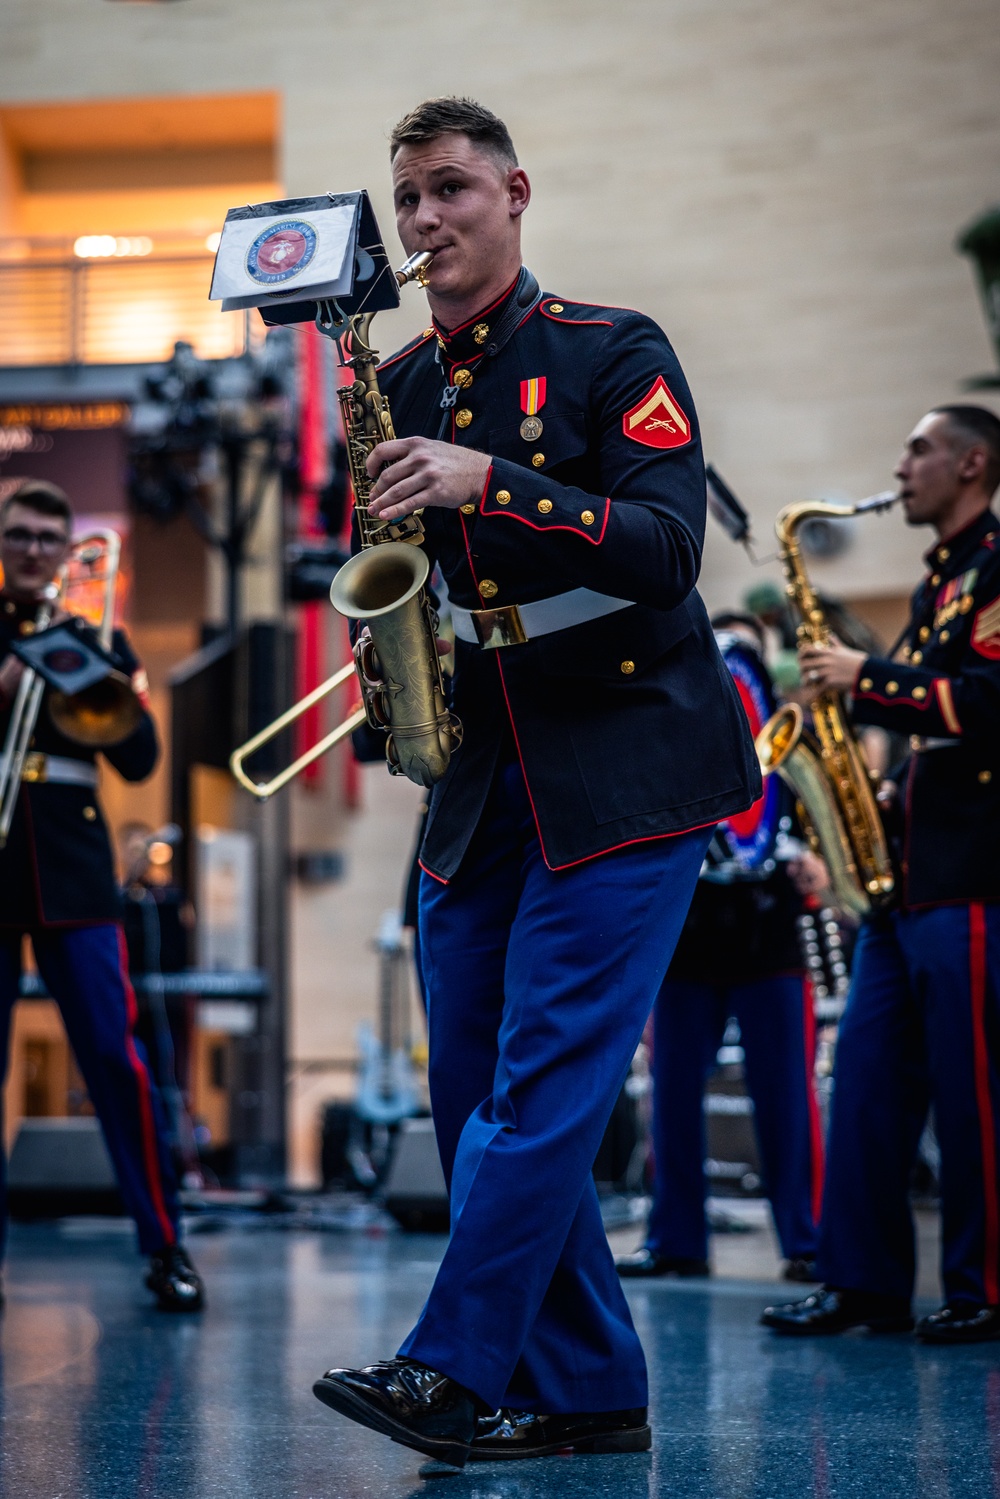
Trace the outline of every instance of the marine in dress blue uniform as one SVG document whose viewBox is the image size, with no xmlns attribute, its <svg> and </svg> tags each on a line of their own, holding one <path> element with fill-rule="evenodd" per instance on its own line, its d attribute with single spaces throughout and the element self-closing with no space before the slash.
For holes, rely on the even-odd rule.
<svg viewBox="0 0 1000 1499">
<path fill-rule="evenodd" d="M 752 810 L 719 829 L 705 862 L 685 925 L 655 1005 L 652 1048 L 654 1193 L 643 1248 L 616 1261 L 619 1274 L 627 1278 L 709 1274 L 703 1094 L 730 1016 L 738 1021 L 765 1185 L 789 1279 L 815 1280 L 816 1238 L 823 1177 L 822 1137 L 814 1086 L 815 1028 L 811 987 L 806 983 L 797 923 L 804 906 L 789 869 L 793 802 L 779 778 L 772 776 Z M 775 706 L 755 629 L 727 615 L 719 640 L 723 656 L 736 678 L 753 732 L 759 731 Z"/>
<path fill-rule="evenodd" d="M 425 508 L 426 547 L 446 580 L 457 637 L 453 701 L 465 739 L 432 794 L 421 853 L 420 944 L 429 1007 L 430 1083 L 437 1137 L 451 1198 L 452 1235 L 423 1313 L 394 1361 L 365 1371 L 333 1370 L 314 1387 L 322 1400 L 407 1444 L 463 1464 L 470 1452 L 461 1391 L 479 1411 L 519 1413 L 494 1436 L 502 1457 L 547 1451 L 544 1422 L 558 1420 L 558 1441 L 648 1446 L 646 1368 L 602 1225 L 590 1168 L 679 933 L 714 823 L 749 806 L 760 790 L 756 762 L 742 709 L 695 588 L 704 530 L 705 484 L 695 409 L 680 366 L 662 330 L 640 313 L 543 295 L 523 268 L 497 297 L 455 326 L 436 324 L 379 369 L 397 433 L 477 450 L 483 477 L 460 508 Z"/>
<path fill-rule="evenodd" d="M 201 1285 L 178 1241 L 178 1201 L 166 1119 L 142 1046 L 135 1036 L 137 1005 L 128 970 L 121 903 L 106 826 L 97 799 L 96 752 L 64 736 L 49 717 L 45 690 L 8 838 L 0 853 L 0 1077 L 6 1072 L 11 1010 L 18 996 L 24 935 L 29 934 L 40 976 L 58 1006 L 111 1156 L 125 1205 L 136 1223 L 140 1250 L 152 1260 L 148 1282 L 165 1308 L 193 1310 L 201 1303 Z M 127 781 L 142 781 L 153 771 L 159 752 L 153 719 L 144 707 L 138 726 L 125 740 L 102 751 L 107 760 Z M 32 506 L 51 504 L 51 487 L 27 483 L 0 511 L 0 548 L 27 523 L 44 532 L 60 525 L 61 515 Z M 12 641 L 33 631 L 38 603 L 0 592 L 0 667 L 8 657 Z M 112 650 L 143 693 L 144 675 L 123 631 L 115 630 Z M 0 709 L 0 742 L 5 742 L 12 706 L 6 694 Z M 0 1235 L 6 1230 L 6 1191 L 0 1153 Z"/>
<path fill-rule="evenodd" d="M 1000 807 L 1000 518 L 986 507 L 1000 471 L 1000 423 L 988 412 L 945 406 L 923 419 L 912 435 L 897 474 L 910 520 L 934 520 L 942 540 L 925 555 L 926 572 L 912 598 L 910 617 L 897 659 L 842 657 L 854 677 L 854 717 L 911 738 L 897 812 L 901 882 L 900 907 L 864 923 L 855 952 L 851 991 L 839 1034 L 818 1265 L 826 1286 L 815 1298 L 766 1312 L 764 1322 L 783 1332 L 834 1332 L 859 1323 L 886 1329 L 908 1327 L 915 1268 L 913 1227 L 908 1200 L 909 1175 L 930 1105 L 941 1151 L 942 1277 L 947 1305 L 918 1324 L 918 1335 L 930 1342 L 976 1341 L 1000 1336 L 1000 1212 L 998 1192 L 1000 1093 L 1000 866 L 996 855 Z M 964 522 L 954 530 L 918 507 L 940 503 L 926 474 L 929 464 L 954 460 Z M 826 671 L 824 653 L 803 652 L 804 667 Z"/>
</svg>

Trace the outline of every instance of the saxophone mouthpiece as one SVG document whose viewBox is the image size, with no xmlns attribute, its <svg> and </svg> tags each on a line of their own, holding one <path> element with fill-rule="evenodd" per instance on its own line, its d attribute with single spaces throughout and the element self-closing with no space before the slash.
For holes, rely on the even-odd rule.
<svg viewBox="0 0 1000 1499">
<path fill-rule="evenodd" d="M 895 491 L 884 491 L 870 497 L 858 503 L 856 507 L 856 513 L 860 514 L 870 512 L 877 512 L 888 508 L 894 504 L 900 499 L 900 495 Z"/>
<path fill-rule="evenodd" d="M 433 254 L 427 251 L 416 253 L 408 258 L 401 268 L 395 272 L 398 285 L 401 287 L 413 280 L 422 287 L 427 287 L 427 273 L 433 261 Z"/>
</svg>

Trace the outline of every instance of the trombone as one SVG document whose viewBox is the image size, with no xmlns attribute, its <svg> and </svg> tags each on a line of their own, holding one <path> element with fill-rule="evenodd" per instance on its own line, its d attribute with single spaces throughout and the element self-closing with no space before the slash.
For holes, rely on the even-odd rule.
<svg viewBox="0 0 1000 1499">
<path fill-rule="evenodd" d="M 244 770 L 244 764 L 256 751 L 276 737 L 313 707 L 341 686 L 357 678 L 353 660 L 339 670 L 267 725 L 233 752 L 229 762 L 231 772 L 240 785 L 262 803 L 307 767 L 368 720 L 364 706 L 360 706 L 335 728 L 268 781 L 258 783 Z"/>
</svg>

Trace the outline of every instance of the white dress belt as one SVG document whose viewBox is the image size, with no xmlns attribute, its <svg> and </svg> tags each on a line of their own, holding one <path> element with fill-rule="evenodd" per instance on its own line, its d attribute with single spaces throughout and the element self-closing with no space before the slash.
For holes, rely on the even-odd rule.
<svg viewBox="0 0 1000 1499">
<path fill-rule="evenodd" d="M 530 639 L 562 630 L 633 606 L 634 601 L 605 595 L 585 588 L 578 588 L 549 598 L 515 606 L 526 637 Z M 489 614 L 490 610 L 470 611 L 451 603 L 451 615 L 455 634 L 460 639 L 469 643 L 479 643 L 480 635 L 475 628 L 474 617 Z"/>
<path fill-rule="evenodd" d="M 26 756 L 21 781 L 31 784 L 47 783 L 77 785 L 93 789 L 98 783 L 98 771 L 95 764 L 68 757 L 55 756 L 33 751 Z"/>
</svg>

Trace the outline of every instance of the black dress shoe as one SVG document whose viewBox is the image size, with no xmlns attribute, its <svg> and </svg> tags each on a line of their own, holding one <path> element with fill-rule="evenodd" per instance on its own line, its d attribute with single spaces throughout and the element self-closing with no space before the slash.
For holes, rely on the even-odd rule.
<svg viewBox="0 0 1000 1499">
<path fill-rule="evenodd" d="M 151 1257 L 150 1268 L 144 1283 L 156 1296 L 160 1308 L 172 1312 L 194 1312 L 202 1310 L 204 1305 L 204 1285 L 183 1247 L 174 1245 L 166 1248 Z"/>
<path fill-rule="evenodd" d="M 708 1261 L 697 1258 L 662 1256 L 645 1246 L 634 1253 L 618 1257 L 615 1262 L 617 1272 L 621 1278 L 654 1278 L 672 1275 L 681 1278 L 691 1278 L 708 1277 L 711 1273 Z"/>
<path fill-rule="evenodd" d="M 782 1334 L 803 1336 L 836 1334 L 858 1326 L 864 1326 L 876 1333 L 890 1333 L 910 1331 L 914 1324 L 908 1302 L 903 1298 L 884 1296 L 825 1286 L 801 1301 L 766 1308 L 760 1319 L 762 1325 Z"/>
<path fill-rule="evenodd" d="M 570 1450 L 581 1453 L 606 1454 L 648 1451 L 652 1445 L 646 1407 L 622 1411 L 551 1415 L 505 1410 L 480 1418 L 469 1455 L 470 1461 L 490 1461 L 535 1458 Z"/>
<path fill-rule="evenodd" d="M 967 1301 L 953 1301 L 938 1311 L 920 1319 L 916 1327 L 917 1338 L 926 1343 L 939 1344 L 964 1344 L 990 1341 L 1000 1339 L 1000 1306 L 981 1305 Z"/>
<path fill-rule="evenodd" d="M 815 1259 L 798 1257 L 787 1261 L 782 1272 L 782 1279 L 789 1282 L 814 1284 L 819 1280 Z"/>
<path fill-rule="evenodd" d="M 360 1369 L 331 1369 L 313 1385 L 313 1394 L 332 1409 L 402 1444 L 456 1468 L 465 1467 L 482 1405 L 469 1390 L 438 1372 L 409 1358 L 397 1358 Z"/>
</svg>

